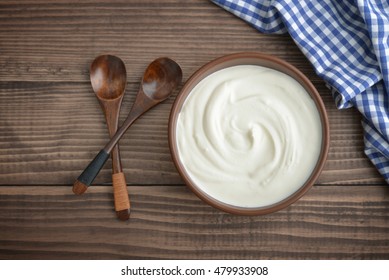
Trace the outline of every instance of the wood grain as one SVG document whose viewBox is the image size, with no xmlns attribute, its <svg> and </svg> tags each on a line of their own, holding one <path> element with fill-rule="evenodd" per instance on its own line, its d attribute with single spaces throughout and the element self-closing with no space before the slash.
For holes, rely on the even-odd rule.
<svg viewBox="0 0 389 280">
<path fill-rule="evenodd" d="M 1 129 L 0 140 L 0 185 L 18 184 L 54 184 L 65 185 L 72 184 L 74 180 L 109 139 L 103 115 L 89 83 L 36 83 L 26 82 L 22 83 L 4 82 L 0 84 L 0 125 Z M 120 142 L 123 168 L 128 184 L 183 184 L 171 159 L 168 144 L 167 130 L 169 113 L 176 94 L 150 111 L 133 125 Z M 372 184 L 383 183 L 382 179 L 363 153 L 363 137 L 358 113 L 353 110 L 341 111 L 336 109 L 328 90 L 320 83 L 316 83 L 325 103 L 330 119 L 331 142 L 328 160 L 324 170 L 318 181 L 319 184 Z M 123 102 L 120 121 L 122 123 L 134 101 L 134 97 L 139 87 L 138 83 L 129 83 Z M 110 161 L 96 179 L 96 184 L 111 183 Z"/>
<path fill-rule="evenodd" d="M 239 19 L 206 0 L 143 0 L 55 0 L 1 0 L 0 8 L 0 259 L 287 259 L 389 259 L 389 188 L 363 153 L 363 135 L 360 123 L 360 114 L 353 109 L 337 111 L 329 91 L 288 35 L 261 34 Z M 329 155 L 324 170 L 313 189 L 299 201 L 283 211 L 261 217 L 243 217 L 226 214 L 203 203 L 184 186 L 170 157 L 167 133 L 169 113 L 176 94 L 138 120 L 120 142 L 123 167 L 132 201 L 132 215 L 129 223 L 121 223 L 115 218 L 109 161 L 86 195 L 75 197 L 70 190 L 72 182 L 108 139 L 104 117 L 89 82 L 89 65 L 98 54 L 110 53 L 123 59 L 127 67 L 128 82 L 120 119 L 121 123 L 130 109 L 146 66 L 157 57 L 170 56 L 182 66 L 185 81 L 203 64 L 222 55 L 243 51 L 259 51 L 278 56 L 300 69 L 315 85 L 323 98 L 330 120 L 331 139 Z"/>
<path fill-rule="evenodd" d="M 369 186 L 369 193 L 356 186 L 341 187 L 329 186 L 315 187 L 297 203 L 282 211 L 269 215 L 257 217 L 234 216 L 220 212 L 203 203 L 186 188 L 175 186 L 134 186 L 130 188 L 133 209 L 129 223 L 117 222 L 112 206 L 112 187 L 96 186 L 87 196 L 73 196 L 69 187 L 60 187 L 24 186 L 19 188 L 9 187 L 0 187 L 0 245 L 0 258 L 91 259 L 145 259 L 152 258 L 175 259 L 233 259 L 283 259 L 287 258 L 300 259 L 385 259 L 389 258 L 389 207 L 388 188 L 380 186 Z"/>
<path fill-rule="evenodd" d="M 183 64 L 184 80 L 196 69 L 211 59 L 230 53 L 244 51 L 261 51 L 277 55 L 297 64 L 299 67 L 311 69 L 305 60 L 302 60 L 299 50 L 288 36 L 260 34 L 242 21 L 206 0 L 193 0 L 189 1 L 121 1 L 97 1 L 96 3 L 88 1 L 76 1 L 71 4 L 62 2 L 42 3 L 11 1 L 1 1 L 0 6 L 0 36 L 7 39 L 0 41 L 1 57 L 0 64 L 0 81 L 72 81 L 88 81 L 88 67 L 93 58 L 102 53 L 110 53 L 121 57 L 127 66 L 129 82 L 138 82 L 146 65 L 159 56 L 170 56 Z"/>
</svg>

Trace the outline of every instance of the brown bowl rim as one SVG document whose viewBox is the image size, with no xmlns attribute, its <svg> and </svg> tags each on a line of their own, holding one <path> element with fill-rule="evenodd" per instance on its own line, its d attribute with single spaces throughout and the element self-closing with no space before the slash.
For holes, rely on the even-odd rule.
<svg viewBox="0 0 389 280">
<path fill-rule="evenodd" d="M 285 61 L 272 55 L 258 52 L 241 52 L 227 55 L 217 58 L 205 64 L 196 71 L 192 75 L 183 86 L 176 98 L 171 109 L 168 126 L 168 136 L 170 152 L 174 163 L 181 177 L 187 186 L 202 200 L 215 208 L 231 214 L 242 215 L 263 215 L 275 212 L 288 207 L 299 199 L 307 192 L 311 189 L 321 173 L 326 161 L 330 144 L 329 123 L 327 113 L 323 102 L 320 95 L 312 83 L 302 72 L 292 65 Z M 179 113 L 187 97 L 193 88 L 203 79 L 207 76 L 219 70 L 236 65 L 259 65 L 274 69 L 284 73 L 290 76 L 299 82 L 311 96 L 314 101 L 319 112 L 322 125 L 322 145 L 319 158 L 313 171 L 304 185 L 291 195 L 283 200 L 274 204 L 262 207 L 240 207 L 224 203 L 210 196 L 195 185 L 191 180 L 179 158 L 178 149 L 176 143 L 176 126 Z"/>
</svg>

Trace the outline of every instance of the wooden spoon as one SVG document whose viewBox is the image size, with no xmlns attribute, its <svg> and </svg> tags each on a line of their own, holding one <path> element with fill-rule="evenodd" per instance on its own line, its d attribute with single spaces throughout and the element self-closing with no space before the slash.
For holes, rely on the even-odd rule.
<svg viewBox="0 0 389 280">
<path fill-rule="evenodd" d="M 115 56 L 107 55 L 103 55 L 97 57 L 90 66 L 90 78 L 93 89 L 104 113 L 109 133 L 110 138 L 114 135 L 118 128 L 118 124 L 121 105 L 125 91 L 126 83 L 126 69 L 122 60 Z M 112 165 L 112 180 L 114 194 L 115 208 L 117 216 L 120 220 L 128 220 L 130 211 L 130 203 L 124 174 L 122 168 L 119 150 L 119 146 L 117 143 L 111 151 Z"/>
<path fill-rule="evenodd" d="M 139 91 L 133 106 L 126 120 L 107 144 L 90 163 L 74 183 L 73 188 L 73 192 L 76 194 L 80 194 L 84 193 L 95 178 L 107 160 L 111 151 L 122 136 L 135 120 L 151 108 L 168 98 L 176 87 L 182 82 L 182 71 L 179 65 L 174 61 L 168 58 L 164 57 L 155 60 L 148 66 L 144 74 Z"/>
</svg>

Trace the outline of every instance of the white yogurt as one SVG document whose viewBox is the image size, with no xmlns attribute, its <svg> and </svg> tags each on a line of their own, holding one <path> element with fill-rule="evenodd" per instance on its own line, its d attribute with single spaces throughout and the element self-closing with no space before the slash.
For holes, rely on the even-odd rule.
<svg viewBox="0 0 389 280">
<path fill-rule="evenodd" d="M 203 79 L 192 91 L 187 98 L 178 117 L 176 139 L 178 146 L 179 158 L 191 179 L 201 190 L 217 200 L 231 205 L 243 207 L 257 207 L 266 206 L 283 200 L 300 188 L 310 176 L 318 160 L 321 148 L 322 130 L 319 113 L 312 98 L 298 82 L 289 76 L 273 69 L 251 65 L 241 65 L 227 68 L 216 72 Z"/>
</svg>

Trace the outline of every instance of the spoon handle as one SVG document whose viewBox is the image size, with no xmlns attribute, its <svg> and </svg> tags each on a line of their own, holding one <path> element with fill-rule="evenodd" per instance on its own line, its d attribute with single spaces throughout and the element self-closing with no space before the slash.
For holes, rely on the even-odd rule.
<svg viewBox="0 0 389 280">
<path fill-rule="evenodd" d="M 130 211 L 130 204 L 126 181 L 124 173 L 123 173 L 121 161 L 119 149 L 119 144 L 116 144 L 111 152 L 112 164 L 112 182 L 114 198 L 114 203 L 115 209 L 117 216 L 120 220 L 125 221 L 129 219 Z M 115 113 L 109 119 L 110 114 L 106 114 L 106 119 L 107 125 L 109 132 L 110 137 L 113 137 L 116 132 L 118 128 L 119 114 L 119 110 L 110 110 Z"/>
<path fill-rule="evenodd" d="M 140 89 L 137 95 L 134 103 L 127 117 L 120 128 L 116 132 L 111 138 L 109 142 L 105 145 L 104 150 L 109 153 L 110 153 L 121 138 L 134 121 L 147 111 L 162 101 L 156 101 L 151 99 L 147 97 L 141 89 Z"/>
<path fill-rule="evenodd" d="M 89 164 L 77 179 L 73 186 L 73 192 L 76 194 L 80 194 L 84 193 L 96 177 L 108 159 L 109 157 L 109 153 L 107 153 L 103 148 Z"/>
<path fill-rule="evenodd" d="M 153 100 L 148 97 L 143 93 L 141 88 L 131 109 L 129 114 L 124 122 L 107 144 L 91 162 L 75 182 L 73 186 L 73 192 L 76 194 L 80 194 L 84 193 L 93 181 L 107 160 L 111 152 L 120 139 L 134 121 L 151 108 L 159 103 L 164 100 Z"/>
<path fill-rule="evenodd" d="M 114 197 L 114 201 L 115 209 L 117 216 L 120 220 L 128 220 L 129 218 L 130 206 L 129 196 L 126 183 L 125 176 L 123 172 L 118 172 L 120 173 L 113 173 L 112 176 L 112 180 Z"/>
</svg>

